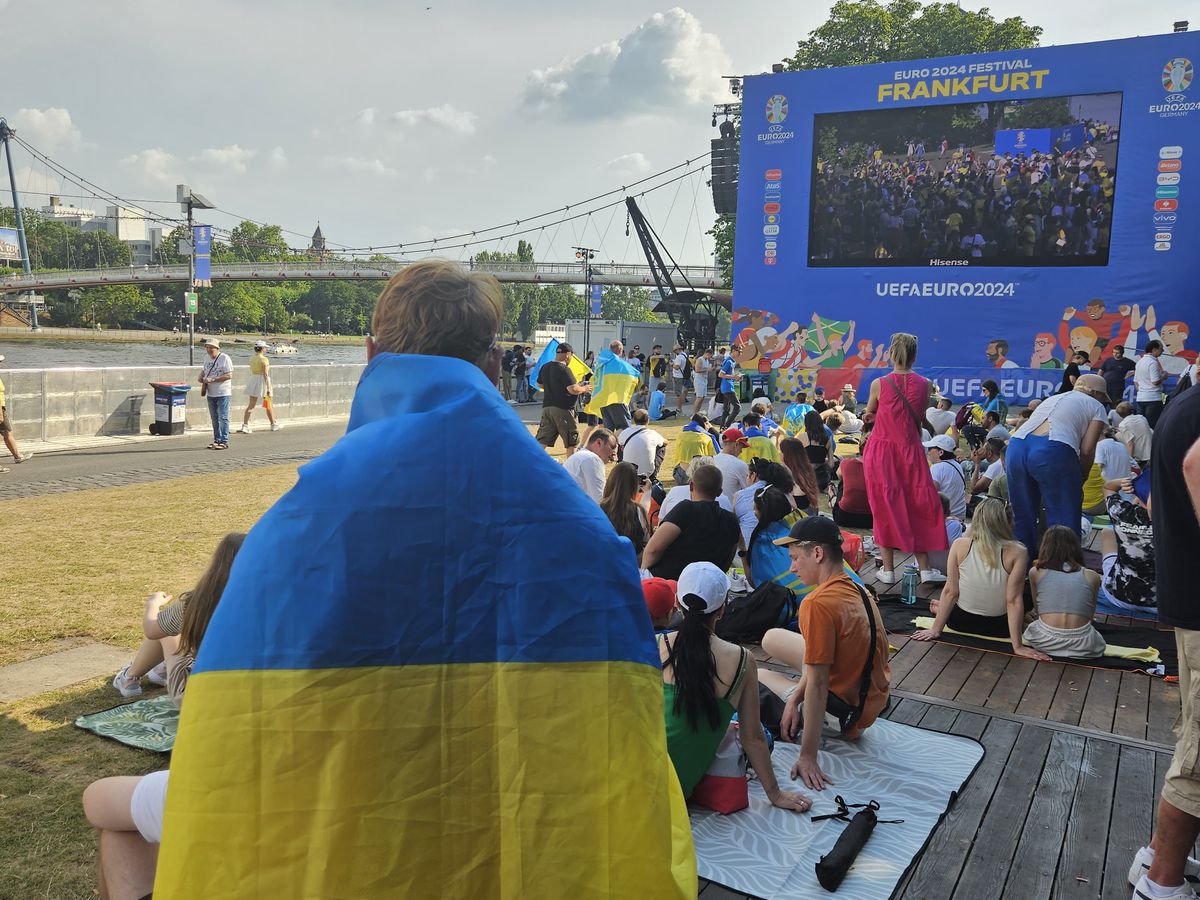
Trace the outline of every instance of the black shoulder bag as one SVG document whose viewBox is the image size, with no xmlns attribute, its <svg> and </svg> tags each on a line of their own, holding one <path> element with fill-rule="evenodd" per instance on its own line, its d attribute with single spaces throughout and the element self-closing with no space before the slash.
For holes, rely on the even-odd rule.
<svg viewBox="0 0 1200 900">
<path fill-rule="evenodd" d="M 846 734 L 853 728 L 862 716 L 870 687 L 876 653 L 878 631 L 870 600 L 866 591 L 863 587 L 855 583 L 863 603 L 870 630 L 870 644 L 859 688 L 858 704 L 853 707 L 831 692 L 827 695 L 826 710 L 838 719 L 841 733 Z"/>
</svg>

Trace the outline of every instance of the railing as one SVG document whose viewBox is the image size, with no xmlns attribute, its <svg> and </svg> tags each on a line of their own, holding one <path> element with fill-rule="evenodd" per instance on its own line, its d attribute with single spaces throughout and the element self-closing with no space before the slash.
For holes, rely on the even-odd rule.
<svg viewBox="0 0 1200 900">
<path fill-rule="evenodd" d="M 297 262 L 279 261 L 256 263 L 216 264 L 212 267 L 212 281 L 260 281 L 385 280 L 415 261 L 351 261 L 314 259 Z M 11 275 L 0 279 L 0 294 L 42 290 L 56 290 L 112 284 L 186 282 L 189 268 L 184 264 L 163 266 L 131 266 Z M 580 284 L 586 280 L 580 263 L 466 262 L 455 263 L 465 269 L 493 274 L 502 282 Z M 653 276 L 648 265 L 611 263 L 592 266 L 592 283 L 626 286 L 654 286 Z M 684 266 L 681 270 L 694 287 L 708 289 L 721 288 L 721 270 L 708 266 Z M 673 271 L 677 286 L 682 287 L 685 280 Z"/>
</svg>

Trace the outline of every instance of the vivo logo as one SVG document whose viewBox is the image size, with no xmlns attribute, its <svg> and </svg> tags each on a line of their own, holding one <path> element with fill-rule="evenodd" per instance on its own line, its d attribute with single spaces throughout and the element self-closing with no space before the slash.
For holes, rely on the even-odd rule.
<svg viewBox="0 0 1200 900">
<path fill-rule="evenodd" d="M 1177 214 L 1172 212 L 1154 213 L 1153 220 L 1156 225 L 1165 225 L 1175 223 L 1177 219 Z"/>
</svg>

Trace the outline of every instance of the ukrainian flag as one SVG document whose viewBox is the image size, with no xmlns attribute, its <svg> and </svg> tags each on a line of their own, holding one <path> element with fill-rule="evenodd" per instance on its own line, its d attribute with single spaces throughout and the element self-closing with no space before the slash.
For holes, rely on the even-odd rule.
<svg viewBox="0 0 1200 900">
<path fill-rule="evenodd" d="M 557 349 L 560 343 L 556 338 L 552 338 L 535 363 L 529 374 L 530 387 L 534 390 L 541 390 L 537 380 L 538 375 L 545 364 L 556 360 Z M 573 353 L 566 364 L 575 377 L 577 382 L 582 382 L 586 377 L 593 374 L 591 369 Z"/>
<path fill-rule="evenodd" d="M 155 897 L 367 898 L 386 897 L 541 898 L 696 897 L 696 870 L 686 807 L 667 753 L 659 660 L 631 546 L 539 445 L 478 368 L 458 359 L 381 353 L 367 366 L 355 396 L 348 432 L 333 448 L 301 469 L 297 485 L 270 509 L 248 535 L 209 628 L 190 680 L 174 750 Z"/>
<path fill-rule="evenodd" d="M 603 407 L 615 404 L 629 404 L 638 385 L 640 374 L 635 367 L 606 349 L 601 352 L 597 360 L 591 399 L 584 411 L 593 415 L 599 415 Z"/>
</svg>

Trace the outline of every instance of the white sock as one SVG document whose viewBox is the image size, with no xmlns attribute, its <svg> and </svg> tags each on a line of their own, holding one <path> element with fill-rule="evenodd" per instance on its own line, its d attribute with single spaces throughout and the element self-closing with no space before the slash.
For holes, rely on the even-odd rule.
<svg viewBox="0 0 1200 900">
<path fill-rule="evenodd" d="M 1145 893 L 1146 891 L 1151 898 L 1160 898 L 1160 900 L 1169 900 L 1173 893 L 1176 892 L 1181 885 L 1173 886 L 1163 886 L 1151 880 L 1148 876 L 1143 876 L 1144 888 L 1139 888 Z"/>
</svg>

